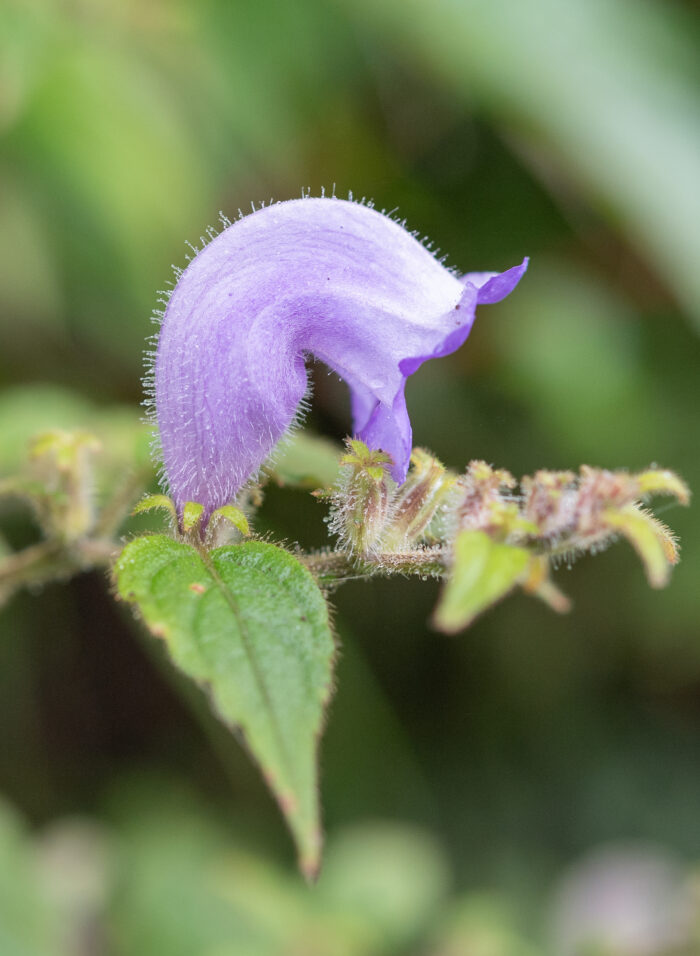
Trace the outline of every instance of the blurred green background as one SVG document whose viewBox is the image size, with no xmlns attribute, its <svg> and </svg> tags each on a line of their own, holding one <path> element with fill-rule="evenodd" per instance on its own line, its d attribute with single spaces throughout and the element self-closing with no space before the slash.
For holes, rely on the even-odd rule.
<svg viewBox="0 0 700 956">
<path fill-rule="evenodd" d="M 638 469 L 658 461 L 700 488 L 698 405 L 700 306 L 700 16 L 691 0 L 69 0 L 0 0 L 0 427 L 5 473 L 30 421 L 69 417 L 74 404 L 139 406 L 143 343 L 158 293 L 221 210 L 232 218 L 252 202 L 335 188 L 398 210 L 464 271 L 505 269 L 530 254 L 530 271 L 515 295 L 482 313 L 461 352 L 421 368 L 407 387 L 415 438 L 457 469 L 479 457 L 517 473 L 587 464 Z M 526 597 L 513 597 L 456 639 L 435 634 L 426 625 L 437 588 L 403 580 L 346 585 L 335 598 L 342 653 L 321 757 L 328 860 L 317 888 L 306 888 L 294 872 L 290 841 L 257 773 L 198 697 L 184 688 L 96 573 L 16 598 L 0 617 L 0 790 L 0 953 L 4 956 L 375 956 L 492 956 L 699 953 L 689 928 L 700 905 L 696 872 L 700 859 L 700 510 L 659 509 L 681 536 L 684 556 L 667 592 L 652 592 L 626 544 L 559 572 L 558 583 L 575 599 L 574 613 L 561 619 Z M 308 546 L 323 540 L 323 509 L 305 493 L 271 489 L 259 525 Z M 316 367 L 312 428 L 339 439 L 350 428 L 345 388 Z M 4 508 L 1 529 L 13 547 L 32 540 L 25 514 Z"/>
</svg>

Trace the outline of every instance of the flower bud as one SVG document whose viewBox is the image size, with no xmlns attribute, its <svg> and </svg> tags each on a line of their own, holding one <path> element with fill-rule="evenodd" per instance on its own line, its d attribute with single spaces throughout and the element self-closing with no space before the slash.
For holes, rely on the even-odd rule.
<svg viewBox="0 0 700 956">
<path fill-rule="evenodd" d="M 342 544 L 358 555 L 373 553 L 379 549 L 391 512 L 395 484 L 388 473 L 392 463 L 389 455 L 381 451 L 371 450 L 360 440 L 348 439 L 346 443 L 347 451 L 340 459 L 341 471 L 339 486 L 333 493 L 330 529 L 339 536 Z"/>
<path fill-rule="evenodd" d="M 503 539 L 521 523 L 520 513 L 517 500 L 509 497 L 508 493 L 516 486 L 516 480 L 508 471 L 501 469 L 494 469 L 484 461 L 477 460 L 470 463 L 465 474 L 458 480 L 463 493 L 457 511 L 458 530 L 481 530 L 494 538 Z"/>
<path fill-rule="evenodd" d="M 33 498 L 39 514 L 39 519 L 49 533 L 68 542 L 73 542 L 89 533 L 95 522 L 94 479 L 93 457 L 100 449 L 100 444 L 95 436 L 82 431 L 72 432 L 55 430 L 38 435 L 31 444 L 31 456 L 34 474 L 40 483 L 43 490 Z"/>
<path fill-rule="evenodd" d="M 671 566 L 678 561 L 676 540 L 672 532 L 640 504 L 640 499 L 653 494 L 667 494 L 675 496 L 680 503 L 688 504 L 690 493 L 684 482 L 671 471 L 652 469 L 636 474 L 582 466 L 578 477 L 570 472 L 540 471 L 522 481 L 524 494 L 523 513 L 534 525 L 536 532 L 530 543 L 539 544 L 550 555 L 573 555 L 578 552 L 600 550 L 621 534 L 635 548 L 643 562 L 650 584 L 656 588 L 667 584 Z"/>
<path fill-rule="evenodd" d="M 414 546 L 422 539 L 426 537 L 430 525 L 440 509 L 444 509 L 455 494 L 456 475 L 446 470 L 440 461 L 421 448 L 414 448 L 411 457 L 411 467 L 406 480 L 399 488 L 394 502 L 391 526 L 385 539 L 385 546 L 392 550 L 400 551 Z"/>
<path fill-rule="evenodd" d="M 576 520 L 575 513 L 578 497 L 575 474 L 570 471 L 550 471 L 540 470 L 532 477 L 523 477 L 521 485 L 524 496 L 523 505 L 523 515 L 536 526 L 538 535 L 546 539 L 555 539 L 567 529 L 573 527 Z"/>
</svg>

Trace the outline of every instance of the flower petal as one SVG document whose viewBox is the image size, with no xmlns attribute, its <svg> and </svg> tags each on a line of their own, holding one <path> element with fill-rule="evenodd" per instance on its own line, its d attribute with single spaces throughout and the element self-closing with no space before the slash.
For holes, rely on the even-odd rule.
<svg viewBox="0 0 700 956">
<path fill-rule="evenodd" d="M 247 480 L 255 474 L 294 419 L 307 388 L 305 356 L 309 352 L 335 370 L 351 386 L 354 429 L 369 446 L 387 451 L 393 458 L 395 480 L 404 480 L 411 451 L 411 429 L 404 398 L 405 380 L 424 360 L 453 352 L 469 335 L 477 303 L 498 301 L 518 283 L 527 263 L 499 275 L 488 273 L 457 278 L 399 224 L 368 207 L 340 200 L 323 198 L 291 201 L 264 208 L 228 227 L 202 251 L 181 276 L 165 311 L 155 363 L 156 412 L 166 478 L 179 511 L 188 500 L 202 502 L 207 514 L 232 500 Z"/>
<path fill-rule="evenodd" d="M 467 273 L 461 280 L 476 287 L 478 291 L 477 304 L 494 304 L 506 297 L 517 285 L 527 269 L 530 260 L 526 257 L 521 264 L 501 273 Z"/>
</svg>

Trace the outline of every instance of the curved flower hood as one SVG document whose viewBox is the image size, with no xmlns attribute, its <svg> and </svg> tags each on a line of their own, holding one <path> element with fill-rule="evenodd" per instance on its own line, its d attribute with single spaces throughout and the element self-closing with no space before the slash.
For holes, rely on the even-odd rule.
<svg viewBox="0 0 700 956">
<path fill-rule="evenodd" d="M 305 198 L 265 207 L 228 227 L 198 254 L 181 276 L 168 303 L 161 328 L 155 362 L 155 400 L 165 476 L 179 511 L 187 500 L 202 502 L 207 513 L 232 500 L 248 479 L 254 475 L 293 422 L 307 388 L 305 356 L 311 354 L 337 372 L 350 386 L 354 431 L 369 447 L 384 450 L 393 458 L 393 476 L 399 483 L 405 480 L 413 439 L 404 396 L 405 380 L 426 360 L 456 351 L 470 333 L 477 304 L 498 302 L 516 286 L 527 266 L 527 261 L 502 273 L 472 273 L 458 278 L 398 223 L 367 206 L 332 198 Z"/>
</svg>

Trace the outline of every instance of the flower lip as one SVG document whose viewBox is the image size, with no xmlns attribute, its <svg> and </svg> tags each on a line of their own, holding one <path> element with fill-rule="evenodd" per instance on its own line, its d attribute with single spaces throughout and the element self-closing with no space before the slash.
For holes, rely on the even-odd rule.
<svg viewBox="0 0 700 956">
<path fill-rule="evenodd" d="M 414 373 L 421 364 L 429 359 L 443 357 L 457 350 L 466 340 L 471 330 L 475 316 L 476 305 L 498 303 L 514 289 L 528 268 L 529 258 L 525 257 L 520 265 L 511 268 L 502 273 L 470 273 L 460 277 L 465 289 L 459 302 L 454 310 L 463 310 L 466 319 L 458 327 L 449 332 L 436 349 L 430 354 L 403 359 L 399 364 L 401 372 L 407 377 Z"/>
<path fill-rule="evenodd" d="M 354 432 L 372 448 L 380 448 L 392 456 L 394 479 L 404 481 L 411 449 L 411 428 L 404 397 L 405 380 L 426 360 L 448 354 L 459 347 L 469 334 L 477 305 L 500 301 L 516 286 L 527 267 L 527 261 L 503 273 L 472 273 L 459 278 L 398 223 L 368 206 L 334 198 L 306 199 L 270 205 L 230 225 L 202 250 L 181 275 L 167 305 L 160 332 L 154 366 L 155 408 L 166 480 L 179 511 L 187 500 L 201 501 L 207 514 L 232 500 L 248 479 L 253 477 L 295 419 L 308 386 L 303 357 L 309 352 L 341 375 L 350 387 Z"/>
</svg>

